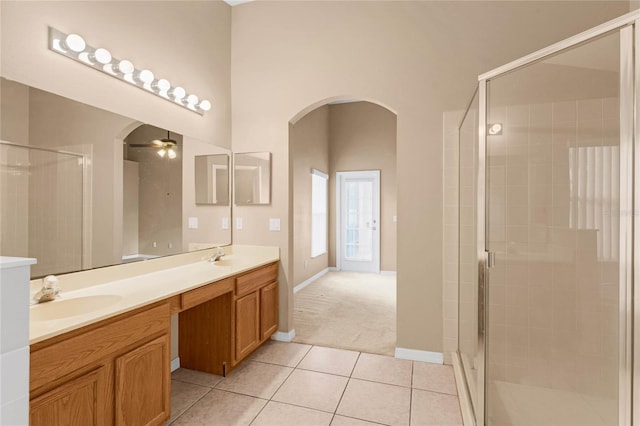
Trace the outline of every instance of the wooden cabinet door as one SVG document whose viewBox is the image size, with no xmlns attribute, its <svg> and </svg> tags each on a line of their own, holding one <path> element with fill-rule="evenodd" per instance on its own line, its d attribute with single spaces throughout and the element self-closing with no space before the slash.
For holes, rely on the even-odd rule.
<svg viewBox="0 0 640 426">
<path fill-rule="evenodd" d="M 68 425 L 87 426 L 99 426 L 104 425 L 104 412 L 106 393 L 106 384 L 103 366 L 71 381 L 59 386 L 48 392 L 30 401 L 30 426 Z"/>
<path fill-rule="evenodd" d="M 259 291 L 256 291 L 236 300 L 235 305 L 235 358 L 236 362 L 242 359 L 252 352 L 252 350 L 256 348 L 260 341 L 259 328 Z"/>
<path fill-rule="evenodd" d="M 164 335 L 117 358 L 115 362 L 116 372 L 115 393 L 116 425 L 157 425 L 161 424 L 170 417 L 170 343 L 168 335 Z"/>
<path fill-rule="evenodd" d="M 274 282 L 260 289 L 260 335 L 261 341 L 268 339 L 273 333 L 277 331 L 278 325 L 278 283 Z"/>
</svg>

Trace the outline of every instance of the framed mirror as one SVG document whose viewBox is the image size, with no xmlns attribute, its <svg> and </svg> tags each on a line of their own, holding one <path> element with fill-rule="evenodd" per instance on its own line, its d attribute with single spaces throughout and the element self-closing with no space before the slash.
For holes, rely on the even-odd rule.
<svg viewBox="0 0 640 426">
<path fill-rule="evenodd" d="M 211 155 L 195 156 L 195 162 L 194 166 L 195 172 L 195 202 L 199 205 L 220 205 L 224 206 L 229 205 L 230 192 L 229 183 L 229 155 L 225 154 L 218 154 L 216 155 Z"/>
<path fill-rule="evenodd" d="M 200 205 L 196 200 L 194 164 L 196 156 L 227 158 L 227 176 L 230 150 L 161 128 L 12 81 L 0 78 L 1 103 L 15 107 L 1 109 L 0 148 L 0 236 L 0 256 L 35 257 L 39 261 L 31 269 L 32 278 L 65 273 L 172 255 L 231 243 L 231 208 L 228 194 L 226 204 Z"/>
<path fill-rule="evenodd" d="M 253 153 L 234 153 L 234 203 L 237 205 L 265 205 L 270 204 L 271 174 L 271 152 L 255 152 Z"/>
</svg>

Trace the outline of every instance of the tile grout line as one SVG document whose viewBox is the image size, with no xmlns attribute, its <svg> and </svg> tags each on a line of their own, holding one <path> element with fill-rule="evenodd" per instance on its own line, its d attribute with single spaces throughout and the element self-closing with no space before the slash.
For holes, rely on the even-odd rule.
<svg viewBox="0 0 640 426">
<path fill-rule="evenodd" d="M 253 418 L 249 424 L 250 425 L 254 423 L 255 421 L 264 410 L 270 402 L 279 402 L 277 401 L 273 401 L 273 398 L 284 384 L 291 376 L 296 369 L 295 367 L 284 366 L 280 364 L 275 364 L 263 362 L 263 364 L 267 364 L 274 365 L 287 368 L 291 368 L 291 370 L 287 376 L 273 393 L 267 400 L 265 404 L 260 410 Z M 297 366 L 302 360 L 306 355 L 311 348 L 311 345 L 305 353 L 301 358 L 296 365 Z M 257 361 L 253 360 L 253 362 L 261 362 Z"/>
<path fill-rule="evenodd" d="M 414 369 L 415 365 L 414 361 L 411 361 L 411 375 L 410 384 L 411 384 L 410 388 L 409 409 L 409 420 L 408 425 L 410 426 L 411 424 L 412 409 L 413 395 L 413 389 L 414 391 L 413 385 Z"/>
<path fill-rule="evenodd" d="M 169 423 L 167 423 L 167 426 L 168 426 L 174 423 L 185 414 L 196 404 L 212 391 L 214 390 L 214 387 L 210 387 L 208 391 L 203 394 L 200 398 L 198 398 L 177 416 L 174 420 Z M 194 383 L 182 382 L 185 383 L 192 384 Z"/>
</svg>

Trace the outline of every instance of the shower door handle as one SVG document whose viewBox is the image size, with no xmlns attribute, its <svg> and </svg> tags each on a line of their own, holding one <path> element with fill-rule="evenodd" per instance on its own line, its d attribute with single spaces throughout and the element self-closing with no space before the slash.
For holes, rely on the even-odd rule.
<svg viewBox="0 0 640 426">
<path fill-rule="evenodd" d="M 487 268 L 489 269 L 494 267 L 495 266 L 496 258 L 496 254 L 495 252 L 487 251 Z"/>
</svg>

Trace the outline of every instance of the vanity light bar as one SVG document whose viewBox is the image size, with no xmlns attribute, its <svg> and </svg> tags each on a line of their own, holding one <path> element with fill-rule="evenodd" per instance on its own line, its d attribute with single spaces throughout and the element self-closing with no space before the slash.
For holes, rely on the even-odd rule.
<svg viewBox="0 0 640 426">
<path fill-rule="evenodd" d="M 201 100 L 194 93 L 187 93 L 183 87 L 171 85 L 169 81 L 163 78 L 157 78 L 151 70 L 145 69 L 136 69 L 130 60 L 114 58 L 106 48 L 95 48 L 87 44 L 81 36 L 76 34 L 66 34 L 49 26 L 49 49 L 55 52 L 75 60 L 83 64 L 126 82 L 146 91 L 201 115 L 210 110 L 212 106 L 209 100 Z"/>
</svg>

